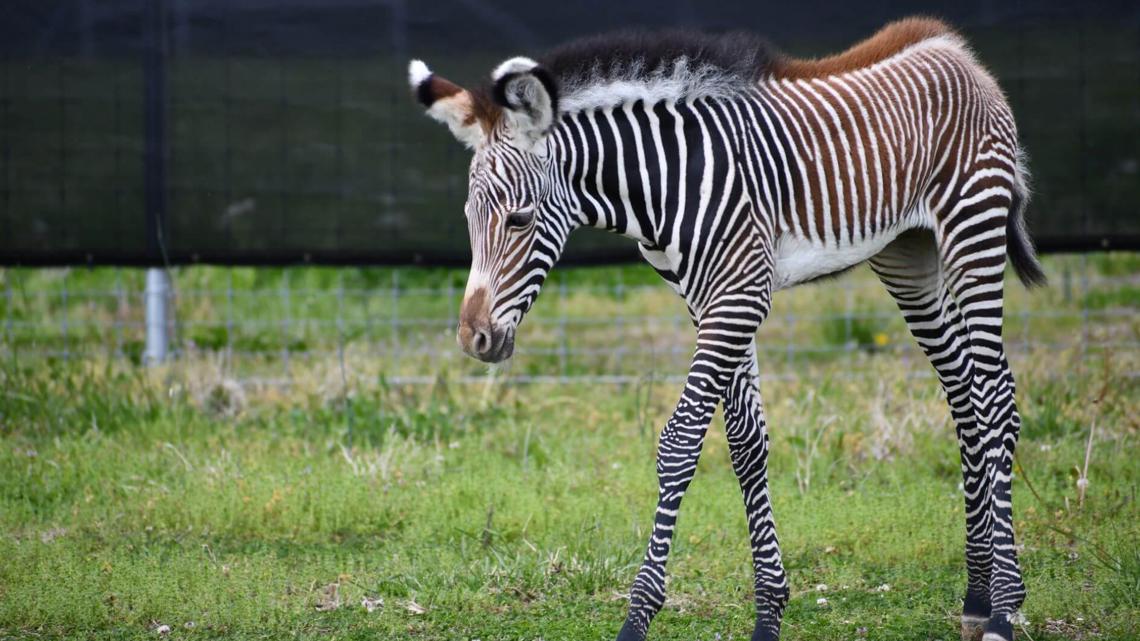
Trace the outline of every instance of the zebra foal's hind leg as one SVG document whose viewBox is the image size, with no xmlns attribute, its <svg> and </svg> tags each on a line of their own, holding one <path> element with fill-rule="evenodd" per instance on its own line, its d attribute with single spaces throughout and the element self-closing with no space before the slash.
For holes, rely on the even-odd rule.
<svg viewBox="0 0 1140 641">
<path fill-rule="evenodd" d="M 782 614 L 789 598 L 789 589 L 778 543 L 767 481 L 767 460 L 769 441 L 758 385 L 758 372 L 754 342 L 747 361 L 738 367 L 726 392 L 724 402 L 726 433 L 732 465 L 738 479 L 744 500 L 755 576 L 756 625 L 751 641 L 776 641 L 779 637 Z"/>
<path fill-rule="evenodd" d="M 1009 618 L 1025 598 L 1014 550 L 1009 485 L 1012 454 L 1020 422 L 1013 399 L 1013 381 L 1000 342 L 1002 269 L 998 266 L 975 261 L 966 269 L 948 268 L 931 232 L 917 231 L 903 234 L 871 261 L 871 266 L 897 302 L 915 339 L 931 361 L 946 394 L 959 441 L 966 508 L 966 559 L 968 578 L 962 617 L 962 638 L 969 641 L 980 639 L 1007 641 L 1013 637 Z"/>
<path fill-rule="evenodd" d="M 986 483 L 992 494 L 989 513 L 992 554 L 992 562 L 988 584 L 991 613 L 982 637 L 983 641 L 1010 641 L 1013 637 L 1012 618 L 1025 600 L 1025 589 L 1018 562 L 1013 527 L 1011 490 L 1013 455 L 1019 435 L 1021 422 L 1015 398 L 1015 384 L 1004 350 L 1002 338 L 1003 298 L 1006 238 L 1004 234 L 964 246 L 939 247 L 948 288 L 961 312 L 973 365 L 970 382 L 970 400 L 980 428 L 975 446 L 984 453 Z M 1001 209 L 986 200 L 961 208 L 959 227 L 973 224 L 984 214 Z M 1004 232 L 1006 227 L 1004 215 L 989 224 Z"/>
</svg>

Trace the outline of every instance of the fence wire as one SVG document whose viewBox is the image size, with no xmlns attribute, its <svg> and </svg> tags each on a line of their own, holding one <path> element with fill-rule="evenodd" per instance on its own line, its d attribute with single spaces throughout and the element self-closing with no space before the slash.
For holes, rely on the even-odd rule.
<svg viewBox="0 0 1140 641">
<path fill-rule="evenodd" d="M 556 270 L 518 333 L 515 356 L 504 366 L 489 368 L 462 355 L 454 340 L 463 287 L 461 270 L 426 273 L 413 269 L 341 269 L 301 267 L 268 270 L 245 268 L 174 268 L 167 329 L 174 361 L 204 363 L 221 375 L 247 385 L 283 385 L 318 371 L 345 382 L 430 383 L 442 380 L 470 383 L 479 381 L 633 383 L 646 380 L 677 381 L 686 374 L 695 336 L 683 304 L 663 283 L 655 284 L 638 268 L 578 269 L 563 276 Z M 3 271 L 3 359 L 9 363 L 92 361 L 142 363 L 147 323 L 143 270 L 110 269 L 11 269 Z M 758 334 L 762 378 L 808 377 L 820 367 L 857 377 L 867 359 L 892 358 L 921 376 L 930 371 L 890 298 L 869 272 L 775 294 L 773 311 Z M 1110 354 L 1130 377 L 1140 372 L 1140 271 L 1097 268 L 1097 257 L 1069 256 L 1049 261 L 1050 286 L 1030 292 L 1011 282 L 1006 291 L 1005 340 L 1013 358 L 1035 351 L 1073 350 L 1087 357 Z"/>
</svg>

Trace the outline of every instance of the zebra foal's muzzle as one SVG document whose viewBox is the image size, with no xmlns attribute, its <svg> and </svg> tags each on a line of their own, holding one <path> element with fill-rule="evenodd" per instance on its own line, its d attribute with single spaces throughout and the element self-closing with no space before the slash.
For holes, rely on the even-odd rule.
<svg viewBox="0 0 1140 641">
<path fill-rule="evenodd" d="M 484 362 L 493 363 L 504 361 L 513 354 L 515 333 L 514 328 L 497 327 L 491 320 L 489 302 L 485 289 L 480 288 L 465 299 L 461 309 L 457 335 L 458 344 L 468 355 Z"/>
<path fill-rule="evenodd" d="M 494 327 L 490 325 L 480 326 L 465 325 L 461 323 L 459 329 L 457 338 L 460 345 L 467 354 L 481 361 L 489 363 L 497 363 L 506 360 L 513 354 L 514 342 L 514 329 L 508 330 Z"/>
</svg>

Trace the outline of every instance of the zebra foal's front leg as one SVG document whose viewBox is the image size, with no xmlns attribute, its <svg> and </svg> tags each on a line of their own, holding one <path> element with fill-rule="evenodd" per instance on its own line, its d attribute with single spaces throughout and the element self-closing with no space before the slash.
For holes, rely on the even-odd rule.
<svg viewBox="0 0 1140 641">
<path fill-rule="evenodd" d="M 665 602 L 665 570 L 681 500 L 694 475 L 706 432 L 716 405 L 716 397 L 707 395 L 695 385 L 694 375 L 690 372 L 685 390 L 680 401 L 659 437 L 656 464 L 659 492 L 652 533 L 649 540 L 644 560 L 630 591 L 630 606 L 627 618 L 618 636 L 618 641 L 640 641 L 644 639 L 651 619 L 659 612 Z"/>
<path fill-rule="evenodd" d="M 738 478 L 745 505 L 755 577 L 756 624 L 751 641 L 776 641 L 779 637 L 782 614 L 789 598 L 789 589 L 778 543 L 767 481 L 767 460 L 769 441 L 758 384 L 758 368 L 753 344 L 750 357 L 736 372 L 723 400 L 727 436 L 733 468 Z"/>
<path fill-rule="evenodd" d="M 706 318 L 700 322 L 696 351 L 680 400 L 660 435 L 657 453 L 657 470 L 659 493 L 652 532 L 647 547 L 645 558 L 631 588 L 629 614 L 617 638 L 621 641 L 641 641 L 645 638 L 650 621 L 661 610 L 665 600 L 665 568 L 682 499 L 694 475 L 709 423 L 736 370 L 749 354 L 749 346 L 760 320 L 742 322 L 740 318 Z"/>
</svg>

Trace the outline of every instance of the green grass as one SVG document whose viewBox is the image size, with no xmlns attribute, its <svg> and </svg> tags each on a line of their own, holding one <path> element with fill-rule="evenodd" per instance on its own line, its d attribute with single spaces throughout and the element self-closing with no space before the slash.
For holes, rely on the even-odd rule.
<svg viewBox="0 0 1140 641">
<path fill-rule="evenodd" d="M 676 385 L 463 385 L 445 368 L 434 386 L 394 386 L 384 382 L 384 366 L 351 360 L 347 394 L 332 362 L 297 363 L 290 388 L 235 385 L 202 352 L 155 371 L 96 356 L 80 361 L 20 359 L 9 353 L 0 374 L 0 638 L 149 639 L 164 624 L 180 639 L 594 639 L 616 635 L 627 605 L 624 596 L 639 564 L 655 503 L 654 434 L 670 412 Z M 771 486 L 793 597 L 784 622 L 787 639 L 875 639 L 955 639 L 958 604 L 964 585 L 962 497 L 953 429 L 934 380 L 901 368 L 894 353 L 860 353 L 798 364 L 800 378 L 763 384 L 772 435 Z M 1134 639 L 1140 632 L 1140 530 L 1136 354 L 1036 350 L 1013 357 L 1025 423 L 1015 484 L 1015 511 L 1029 596 L 1025 639 Z M 743 511 L 718 418 L 685 503 L 671 560 L 670 600 L 652 628 L 653 639 L 746 639 L 752 628 L 751 575 Z M 606 271 L 593 273 L 599 292 L 575 294 L 561 304 L 603 312 L 623 305 L 661 312 L 655 298 L 616 296 Z M 1095 422 L 1087 497 L 1079 505 L 1074 471 L 1084 466 L 1089 427 Z M 848 283 L 839 281 L 807 291 L 810 299 L 840 300 Z M 1101 318 L 1089 331 L 1128 334 L 1135 321 Z M 782 300 L 796 313 L 811 309 L 793 291 Z M 1054 289 L 1036 293 L 1043 307 L 1063 301 Z M 370 613 L 360 603 L 364 597 L 384 601 Z M 49 273 L 22 274 L 23 283 Z"/>
</svg>

